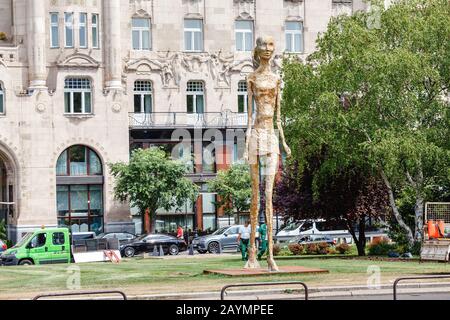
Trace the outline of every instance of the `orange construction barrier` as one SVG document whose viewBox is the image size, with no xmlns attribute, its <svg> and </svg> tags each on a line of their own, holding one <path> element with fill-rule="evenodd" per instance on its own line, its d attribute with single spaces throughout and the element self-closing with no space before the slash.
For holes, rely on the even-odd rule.
<svg viewBox="0 0 450 320">
<path fill-rule="evenodd" d="M 437 220 L 437 232 L 439 236 L 439 238 L 444 238 L 445 236 L 445 221 L 443 220 Z"/>
<path fill-rule="evenodd" d="M 434 220 L 429 220 L 427 221 L 428 235 L 430 239 L 438 238 L 439 237 L 439 233 L 436 227 Z"/>
</svg>

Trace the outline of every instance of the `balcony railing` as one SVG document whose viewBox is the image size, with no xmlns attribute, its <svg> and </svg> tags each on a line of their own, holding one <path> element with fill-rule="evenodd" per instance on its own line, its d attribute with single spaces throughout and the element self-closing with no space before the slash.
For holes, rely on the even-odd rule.
<svg viewBox="0 0 450 320">
<path fill-rule="evenodd" d="M 138 129 L 149 128 L 245 128 L 247 125 L 247 121 L 248 117 L 247 113 L 239 113 L 228 111 L 222 112 L 193 113 L 193 114 L 183 112 L 165 112 L 143 113 L 129 113 L 129 124 L 130 128 Z"/>
</svg>

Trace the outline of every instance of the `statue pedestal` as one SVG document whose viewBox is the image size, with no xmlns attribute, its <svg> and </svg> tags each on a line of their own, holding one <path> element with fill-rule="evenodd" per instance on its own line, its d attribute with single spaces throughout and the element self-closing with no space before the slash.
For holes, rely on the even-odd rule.
<svg viewBox="0 0 450 320">
<path fill-rule="evenodd" d="M 243 269 L 245 268 L 237 269 L 233 269 L 211 270 L 204 270 L 204 274 L 212 274 L 233 277 L 258 276 L 263 276 L 283 274 L 283 275 L 287 274 L 292 275 L 299 274 L 322 273 L 327 273 L 330 271 L 323 269 L 314 268 L 310 268 L 299 266 L 279 266 L 279 272 L 270 272 L 267 268 L 251 269 Z"/>
</svg>

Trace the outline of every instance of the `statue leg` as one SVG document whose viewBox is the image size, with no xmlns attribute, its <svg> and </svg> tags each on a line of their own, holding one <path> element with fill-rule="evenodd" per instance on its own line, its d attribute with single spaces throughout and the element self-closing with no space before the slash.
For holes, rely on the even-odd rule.
<svg viewBox="0 0 450 320">
<path fill-rule="evenodd" d="M 251 228 L 251 234 L 248 252 L 248 261 L 244 268 L 248 269 L 255 269 L 260 268 L 259 262 L 257 261 L 256 254 L 256 230 L 258 219 L 259 193 L 259 164 L 257 160 L 256 163 L 252 163 L 250 166 L 250 170 L 252 183 L 252 195 L 250 212 Z"/>
<path fill-rule="evenodd" d="M 268 246 L 268 255 L 267 259 L 269 271 L 273 271 L 276 272 L 280 270 L 274 260 L 273 251 L 273 245 L 274 247 L 273 238 L 273 193 L 275 178 L 278 169 L 278 165 L 279 161 L 278 154 L 273 153 L 268 156 L 266 164 L 266 188 L 265 192 L 266 206 L 266 222 L 267 226 Z"/>
</svg>

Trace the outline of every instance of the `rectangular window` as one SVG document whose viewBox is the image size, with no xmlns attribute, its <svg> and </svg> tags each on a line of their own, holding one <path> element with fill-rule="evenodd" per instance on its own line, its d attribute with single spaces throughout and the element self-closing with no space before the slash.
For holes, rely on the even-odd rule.
<svg viewBox="0 0 450 320">
<path fill-rule="evenodd" d="M 134 109 L 135 113 L 144 113 L 148 114 L 152 112 L 152 83 L 149 81 L 136 81 L 134 89 Z"/>
<path fill-rule="evenodd" d="M 92 47 L 95 48 L 99 48 L 99 15 L 97 14 L 93 14 L 92 17 Z"/>
<path fill-rule="evenodd" d="M 184 25 L 185 51 L 203 51 L 203 20 L 185 19 Z"/>
<path fill-rule="evenodd" d="M 65 99 L 65 113 L 70 114 L 88 114 L 92 113 L 92 93 L 91 84 L 89 79 L 77 78 L 69 78 L 65 80 L 65 93 L 64 91 Z"/>
<path fill-rule="evenodd" d="M 80 48 L 86 48 L 88 47 L 87 42 L 87 13 L 80 13 L 79 18 L 79 44 Z"/>
<path fill-rule="evenodd" d="M 286 22 L 285 30 L 286 38 L 286 52 L 290 52 L 299 53 L 303 52 L 303 26 L 302 22 Z"/>
<path fill-rule="evenodd" d="M 187 113 L 193 113 L 202 114 L 205 112 L 204 89 L 203 82 L 199 81 L 189 81 L 187 87 Z"/>
<path fill-rule="evenodd" d="M 253 21 L 238 20 L 235 23 L 236 49 L 236 51 L 252 51 L 253 47 Z"/>
<path fill-rule="evenodd" d="M 50 24 L 51 28 L 50 32 L 51 36 L 51 48 L 59 48 L 59 18 L 58 13 L 51 13 L 50 16 Z"/>
<path fill-rule="evenodd" d="M 151 50 L 151 26 L 150 19 L 142 18 L 132 18 L 132 44 L 134 50 Z"/>
<path fill-rule="evenodd" d="M 244 113 L 248 112 L 248 100 L 247 85 L 246 81 L 240 81 L 238 84 L 238 112 L 240 113 Z"/>
<path fill-rule="evenodd" d="M 73 13 L 65 13 L 65 46 L 66 48 L 70 48 L 74 47 L 74 38 L 73 19 Z"/>
</svg>

